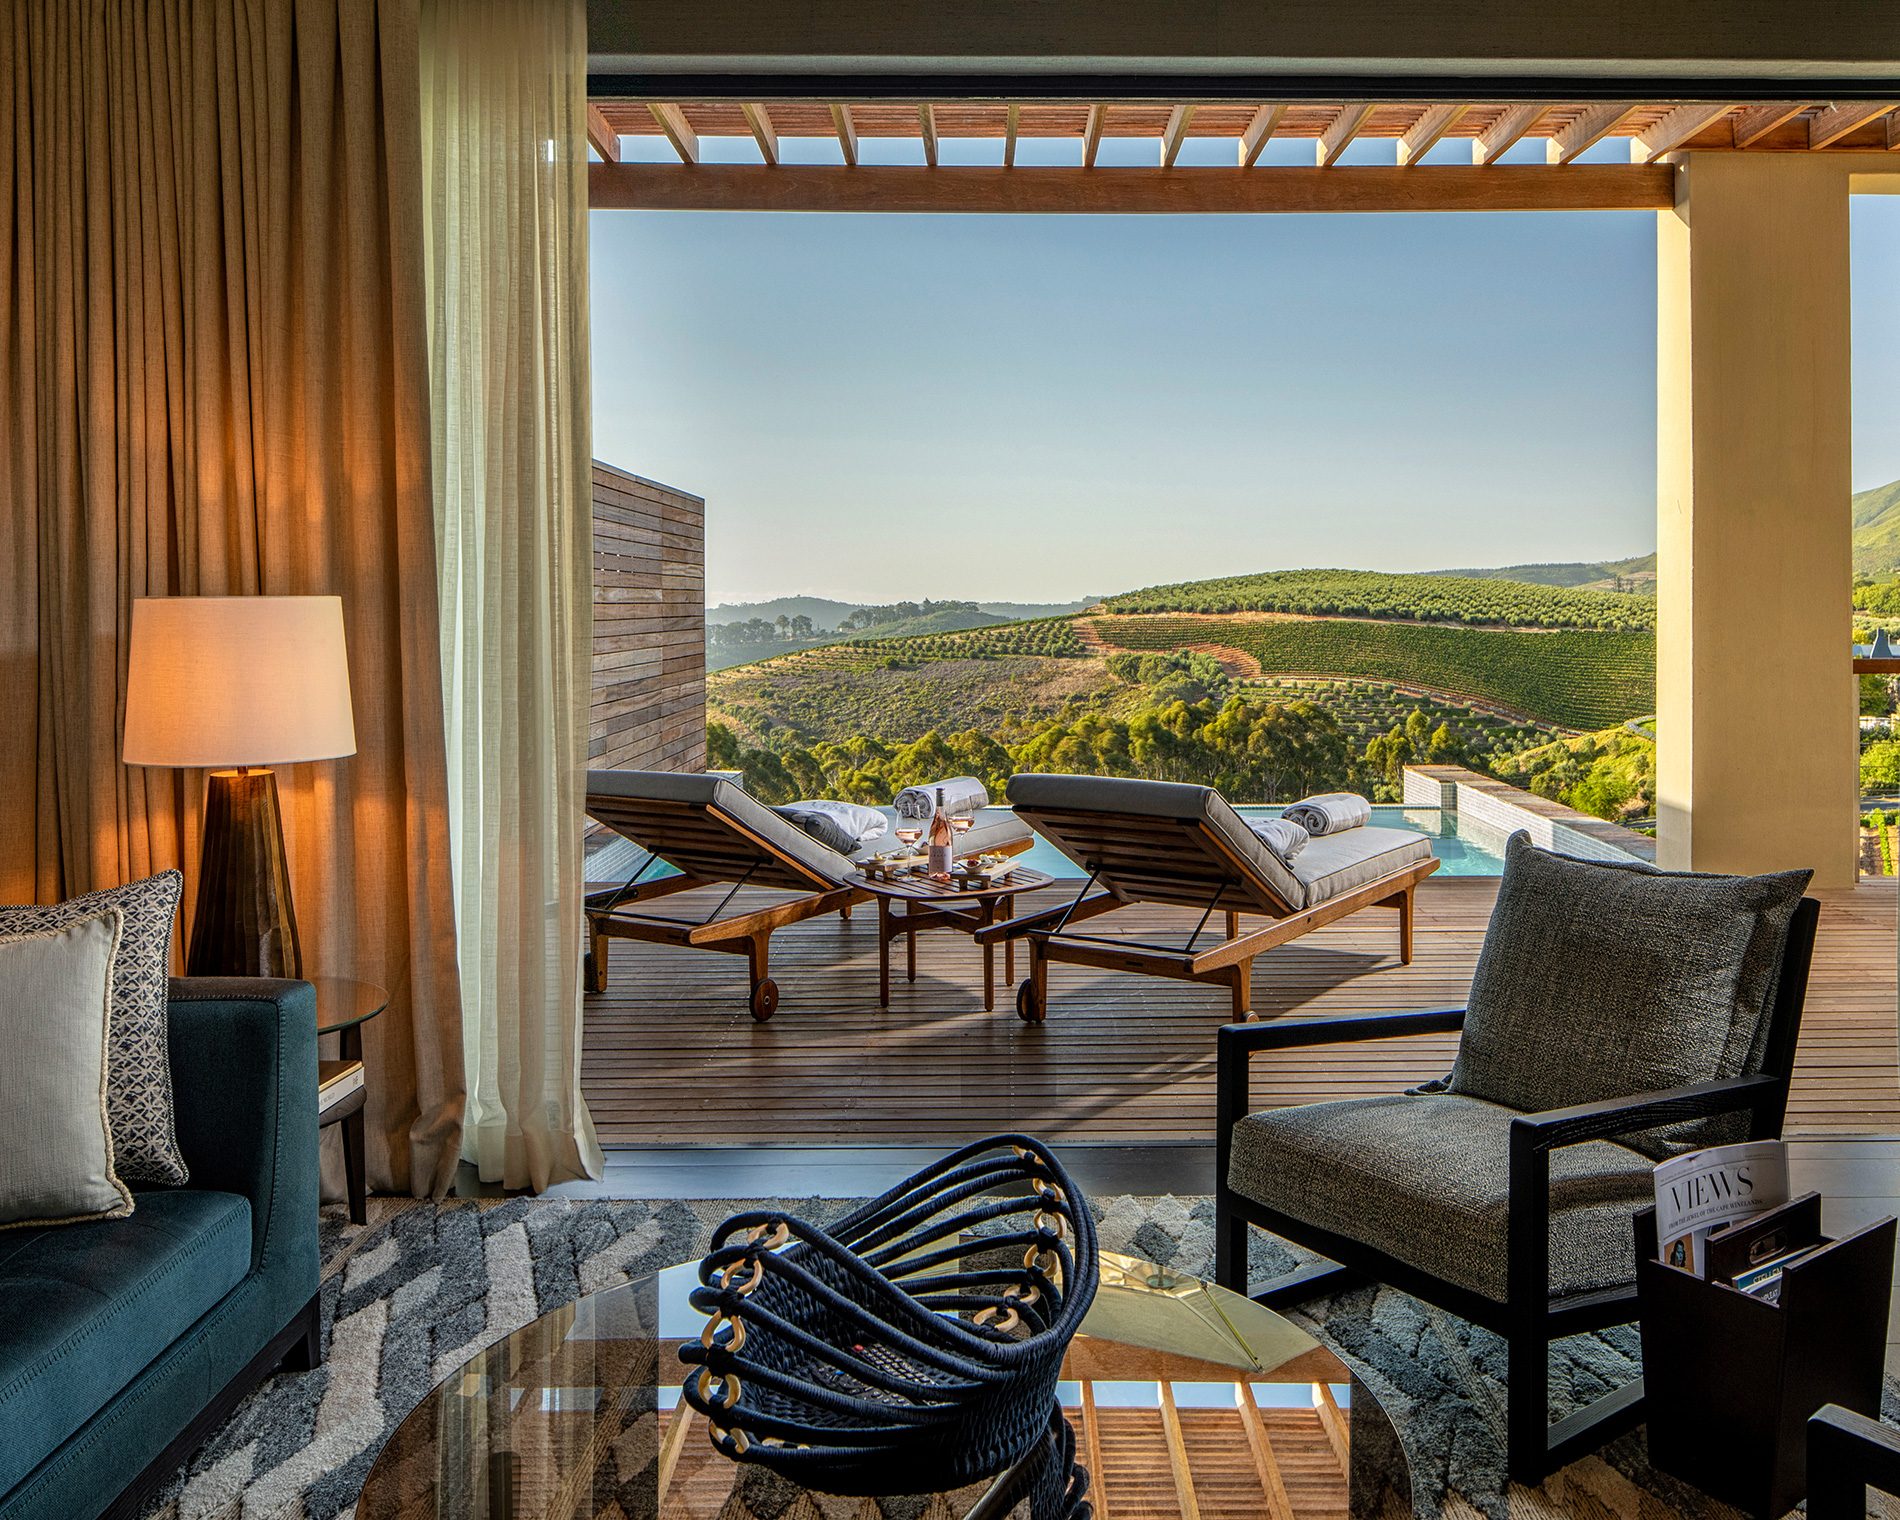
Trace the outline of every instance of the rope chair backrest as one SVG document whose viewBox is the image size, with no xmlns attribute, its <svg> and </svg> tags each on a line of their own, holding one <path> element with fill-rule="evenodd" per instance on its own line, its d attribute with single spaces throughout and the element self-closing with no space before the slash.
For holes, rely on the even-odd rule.
<svg viewBox="0 0 1900 1520">
<path fill-rule="evenodd" d="M 681 1360 L 700 1369 L 686 1380 L 684 1399 L 708 1418 L 714 1445 L 732 1458 L 764 1464 L 811 1486 L 846 1495 L 939 1492 L 993 1475 L 1019 1460 L 1049 1431 L 1056 1379 L 1067 1347 L 1093 1299 L 1098 1273 L 1095 1227 L 1085 1200 L 1048 1148 L 1030 1137 L 1005 1135 L 959 1149 L 827 1229 L 792 1215 L 758 1211 L 736 1214 L 717 1230 L 690 1301 L 709 1318 L 700 1337 L 680 1348 Z"/>
</svg>

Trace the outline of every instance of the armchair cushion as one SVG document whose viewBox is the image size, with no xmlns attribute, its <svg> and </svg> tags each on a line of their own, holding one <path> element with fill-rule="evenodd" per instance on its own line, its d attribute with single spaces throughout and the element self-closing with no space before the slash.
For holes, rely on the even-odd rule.
<svg viewBox="0 0 1900 1520">
<path fill-rule="evenodd" d="M 1228 1186 L 1251 1201 L 1319 1229 L 1350 1237 L 1429 1274 L 1500 1303 L 1507 1301 L 1509 1129 L 1515 1110 L 1475 1098 L 1446 1094 L 1368 1098 L 1313 1104 L 1258 1113 L 1239 1121 L 1233 1132 Z M 1550 1152 L 1550 1286 L 1555 1295 L 1619 1286 L 1634 1279 L 1631 1210 L 1652 1195 L 1652 1164 L 1645 1156 L 1613 1142 L 1593 1141 Z"/>
<path fill-rule="evenodd" d="M 1748 1074 L 1760 1068 L 1787 930 L 1810 873 L 1801 870 L 1747 878 L 1662 871 L 1580 860 L 1537 849 L 1519 832 L 1507 844 L 1506 868 L 1469 997 L 1466 1023 L 1449 1090 L 1522 1111 L 1539 1111 Z M 1739 1138 L 1732 1121 L 1704 1121 L 1630 1137 L 1631 1146 L 1656 1158 L 1719 1138 Z"/>
</svg>

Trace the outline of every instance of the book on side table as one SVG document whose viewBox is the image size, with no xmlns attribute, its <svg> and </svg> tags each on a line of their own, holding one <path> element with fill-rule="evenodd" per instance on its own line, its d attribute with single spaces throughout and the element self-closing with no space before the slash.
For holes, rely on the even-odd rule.
<svg viewBox="0 0 1900 1520">
<path fill-rule="evenodd" d="M 364 1066 L 360 1060 L 325 1060 L 319 1062 L 318 1116 L 320 1126 L 364 1089 Z"/>
</svg>

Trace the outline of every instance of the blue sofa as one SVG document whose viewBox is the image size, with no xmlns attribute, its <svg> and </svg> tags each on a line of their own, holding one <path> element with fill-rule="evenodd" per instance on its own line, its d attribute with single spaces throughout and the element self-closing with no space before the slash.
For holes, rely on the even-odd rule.
<svg viewBox="0 0 1900 1520">
<path fill-rule="evenodd" d="M 179 1140 L 191 1175 L 187 1187 L 140 1189 L 131 1217 L 48 1228 L 0 1230 L 0 1520 L 89 1520 L 133 1514 L 259 1381 L 282 1366 L 307 1371 L 320 1360 L 315 1006 L 313 988 L 302 982 L 195 978 L 170 984 L 169 1037 Z"/>
</svg>

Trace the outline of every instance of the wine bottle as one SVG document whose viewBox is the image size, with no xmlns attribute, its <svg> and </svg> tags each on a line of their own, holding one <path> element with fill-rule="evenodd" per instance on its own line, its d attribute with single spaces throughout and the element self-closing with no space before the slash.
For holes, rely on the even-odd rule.
<svg viewBox="0 0 1900 1520">
<path fill-rule="evenodd" d="M 933 881 L 950 881 L 953 856 L 953 833 L 945 807 L 943 790 L 938 787 L 935 798 L 935 809 L 928 831 L 927 874 Z"/>
</svg>

